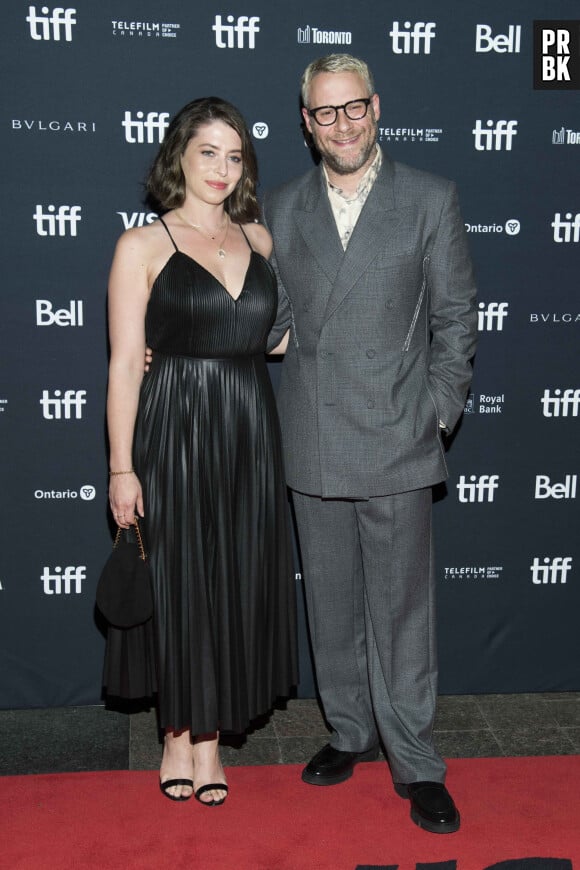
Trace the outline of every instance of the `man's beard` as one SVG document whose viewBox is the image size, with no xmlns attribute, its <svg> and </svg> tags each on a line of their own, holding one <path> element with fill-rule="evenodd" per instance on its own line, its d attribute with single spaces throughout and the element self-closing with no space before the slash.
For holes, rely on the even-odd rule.
<svg viewBox="0 0 580 870">
<path fill-rule="evenodd" d="M 314 144 L 320 155 L 326 167 L 338 175 L 347 175 L 355 173 L 365 165 L 375 150 L 378 128 L 375 121 L 372 127 L 368 132 L 369 136 L 363 147 L 362 151 L 348 157 L 334 151 L 329 151 L 324 143 L 321 147 L 318 141 L 316 134 L 312 135 Z"/>
</svg>

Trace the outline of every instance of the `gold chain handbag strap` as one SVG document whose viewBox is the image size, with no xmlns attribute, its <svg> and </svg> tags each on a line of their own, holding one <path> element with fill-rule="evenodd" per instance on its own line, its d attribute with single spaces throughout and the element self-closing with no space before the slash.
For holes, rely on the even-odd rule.
<svg viewBox="0 0 580 870">
<path fill-rule="evenodd" d="M 140 558 L 144 563 L 147 558 L 139 525 L 138 518 L 134 515 L 133 522 L 135 529 L 140 556 Z M 113 550 L 117 547 L 123 530 L 119 525 L 118 527 L 113 545 Z"/>
</svg>

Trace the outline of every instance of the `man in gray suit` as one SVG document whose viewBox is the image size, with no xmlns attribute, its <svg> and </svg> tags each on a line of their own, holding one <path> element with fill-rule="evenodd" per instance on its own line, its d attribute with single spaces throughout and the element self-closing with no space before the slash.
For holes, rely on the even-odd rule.
<svg viewBox="0 0 580 870">
<path fill-rule="evenodd" d="M 316 59 L 303 74 L 303 120 L 322 159 L 320 166 L 266 196 L 263 213 L 274 238 L 273 262 L 280 278 L 281 314 L 270 340 L 274 348 L 290 324 L 290 336 L 278 395 L 288 484 L 292 490 L 305 580 L 309 622 L 320 696 L 332 733 L 331 742 L 315 755 L 301 775 L 308 784 L 331 785 L 349 778 L 356 763 L 377 758 L 379 741 L 383 741 L 397 791 L 410 799 L 412 821 L 427 830 L 446 834 L 459 829 L 459 814 L 444 784 L 446 768 L 432 741 L 437 688 L 433 566 L 431 544 L 432 486 L 448 477 L 441 435 L 452 431 L 461 415 L 470 379 L 476 332 L 475 286 L 454 184 L 392 161 L 376 144 L 380 105 L 367 64 L 346 54 Z"/>
</svg>

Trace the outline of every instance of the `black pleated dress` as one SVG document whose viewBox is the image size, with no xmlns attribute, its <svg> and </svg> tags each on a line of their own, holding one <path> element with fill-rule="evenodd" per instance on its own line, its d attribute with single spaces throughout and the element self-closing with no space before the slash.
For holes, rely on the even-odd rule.
<svg viewBox="0 0 580 870">
<path fill-rule="evenodd" d="M 179 250 L 168 231 L 175 250 L 153 285 L 146 315 L 146 340 L 155 353 L 141 390 L 134 442 L 134 464 L 144 490 L 145 522 L 155 598 L 153 626 L 155 674 L 139 673 L 134 685 L 157 688 L 160 725 L 177 730 L 190 728 L 193 734 L 224 731 L 242 732 L 253 718 L 269 710 L 277 696 L 285 695 L 297 681 L 295 587 L 278 417 L 263 352 L 278 309 L 276 279 L 268 262 L 253 249 L 241 296 L 235 301 L 220 282 L 192 258 Z M 107 645 L 105 680 L 108 695 L 127 695 L 118 684 L 120 658 L 126 654 L 127 638 L 113 634 Z"/>
</svg>

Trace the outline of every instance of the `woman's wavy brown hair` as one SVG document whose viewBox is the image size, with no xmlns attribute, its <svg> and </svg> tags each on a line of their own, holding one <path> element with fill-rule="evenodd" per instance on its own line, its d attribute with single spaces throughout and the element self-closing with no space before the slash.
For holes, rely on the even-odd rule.
<svg viewBox="0 0 580 870">
<path fill-rule="evenodd" d="M 236 187 L 225 202 L 224 207 L 233 222 L 241 224 L 257 220 L 260 214 L 256 191 L 258 180 L 257 160 L 250 134 L 242 115 L 231 103 L 216 97 L 205 97 L 190 102 L 179 111 L 171 121 L 162 144 L 149 172 L 146 184 L 148 193 L 163 210 L 176 209 L 183 204 L 185 197 L 185 181 L 180 160 L 191 138 L 196 135 L 200 127 L 215 121 L 222 121 L 233 129 L 241 138 L 242 175 Z"/>
</svg>

